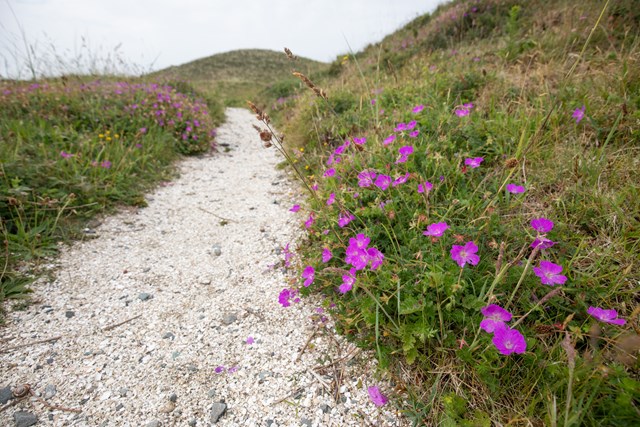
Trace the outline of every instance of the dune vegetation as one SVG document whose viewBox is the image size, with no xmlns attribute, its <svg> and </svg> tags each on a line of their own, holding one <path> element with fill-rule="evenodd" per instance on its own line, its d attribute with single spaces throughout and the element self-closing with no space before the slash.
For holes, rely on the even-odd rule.
<svg viewBox="0 0 640 427">
<path fill-rule="evenodd" d="M 299 72 L 300 89 L 280 105 L 264 99 L 251 106 L 263 123 L 261 139 L 286 153 L 308 193 L 292 210 L 309 236 L 302 244 L 286 248 L 286 263 L 298 271 L 299 284 L 283 290 L 280 301 L 288 307 L 296 294 L 322 294 L 341 331 L 363 347 L 375 350 L 383 371 L 397 383 L 393 398 L 418 425 L 632 425 L 640 422 L 639 348 L 639 222 L 640 14 L 633 1 L 562 1 L 457 0 L 417 19 L 379 43 L 337 59 L 323 75 L 311 78 Z M 284 142 L 270 127 L 271 116 L 285 135 Z"/>
</svg>

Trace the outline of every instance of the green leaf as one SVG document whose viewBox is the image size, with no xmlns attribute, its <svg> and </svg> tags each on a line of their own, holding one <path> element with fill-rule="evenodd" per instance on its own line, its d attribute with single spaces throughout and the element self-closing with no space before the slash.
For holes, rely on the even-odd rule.
<svg viewBox="0 0 640 427">
<path fill-rule="evenodd" d="M 421 311 L 424 306 L 424 300 L 418 300 L 414 297 L 409 295 L 403 298 L 400 305 L 399 314 L 406 315 L 420 311 Z"/>
</svg>

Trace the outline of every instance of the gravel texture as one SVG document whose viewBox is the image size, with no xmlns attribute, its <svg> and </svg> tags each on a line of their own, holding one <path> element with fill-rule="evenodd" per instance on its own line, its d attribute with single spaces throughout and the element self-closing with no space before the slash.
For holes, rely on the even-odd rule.
<svg viewBox="0 0 640 427">
<path fill-rule="evenodd" d="M 33 394 L 0 412 L 0 425 L 16 426 L 16 416 L 38 420 L 36 425 L 75 426 L 386 426 L 408 426 L 391 404 L 376 408 L 367 395 L 367 386 L 377 385 L 388 395 L 392 390 L 390 383 L 376 380 L 374 359 L 335 334 L 330 321 L 316 311 L 321 302 L 314 296 L 284 309 L 278 302 L 278 293 L 297 279 L 282 268 L 281 247 L 299 238 L 301 218 L 287 209 L 300 198 L 288 174 L 275 167 L 280 160 L 275 149 L 264 149 L 252 125 L 256 120 L 244 109 L 228 109 L 226 124 L 218 130 L 219 154 L 184 160 L 180 165 L 181 177 L 147 196 L 148 208 L 127 210 L 106 219 L 83 242 L 62 248 L 60 257 L 53 262 L 51 280 L 42 279 L 34 286 L 33 303 L 26 311 L 10 311 L 8 325 L 0 330 L 0 388 L 30 383 Z"/>
</svg>

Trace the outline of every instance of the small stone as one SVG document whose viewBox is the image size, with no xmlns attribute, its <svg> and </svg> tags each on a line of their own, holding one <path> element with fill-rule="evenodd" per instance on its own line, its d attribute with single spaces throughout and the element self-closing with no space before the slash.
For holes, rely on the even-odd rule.
<svg viewBox="0 0 640 427">
<path fill-rule="evenodd" d="M 49 385 L 45 386 L 44 392 L 44 396 L 43 396 L 45 400 L 48 400 L 55 396 L 57 391 L 56 386 L 52 384 L 47 384 Z"/>
<path fill-rule="evenodd" d="M 161 424 L 160 423 L 158 420 L 153 420 L 145 425 L 145 427 L 160 427 Z"/>
<path fill-rule="evenodd" d="M 116 407 L 116 411 L 119 411 L 124 408 L 124 405 L 122 403 L 118 403 L 118 405 Z"/>
<path fill-rule="evenodd" d="M 301 422 L 301 425 L 306 425 L 304 426 L 311 427 L 312 425 L 312 421 L 306 418 L 302 418 L 300 422 Z"/>
<path fill-rule="evenodd" d="M 213 404 L 211 411 L 211 422 L 213 423 L 217 423 L 221 416 L 226 412 L 227 406 L 224 402 L 217 402 Z"/>
<path fill-rule="evenodd" d="M 146 301 L 152 298 L 152 295 L 148 293 L 144 292 L 143 292 L 138 295 L 138 299 L 139 299 L 142 301 Z"/>
<path fill-rule="evenodd" d="M 266 422 L 267 427 L 271 427 L 271 426 L 274 422 L 274 420 L 272 419 L 267 419 Z"/>
<path fill-rule="evenodd" d="M 37 416 L 29 412 L 23 411 L 18 411 L 14 413 L 15 427 L 28 427 L 36 424 L 38 420 Z"/>
<path fill-rule="evenodd" d="M 176 393 L 172 393 L 169 397 L 168 400 L 175 403 L 177 400 L 177 395 Z"/>
<path fill-rule="evenodd" d="M 6 386 L 8 387 L 1 388 L 0 391 L 0 404 L 3 405 L 13 398 L 13 394 L 10 386 Z"/>
<path fill-rule="evenodd" d="M 323 413 L 328 413 L 331 409 L 331 407 L 329 405 L 325 404 L 321 404 L 319 408 L 321 409 Z"/>
<path fill-rule="evenodd" d="M 212 251 L 215 256 L 220 256 L 222 252 L 221 249 L 221 247 L 216 245 L 217 246 L 213 246 Z"/>
<path fill-rule="evenodd" d="M 122 387 L 118 390 L 118 394 L 122 397 L 126 397 L 127 394 L 129 390 L 127 387 Z"/>
<path fill-rule="evenodd" d="M 222 323 L 227 326 L 237 321 L 237 314 L 235 313 L 227 313 L 223 318 Z"/>
<path fill-rule="evenodd" d="M 164 413 L 169 413 L 173 411 L 176 407 L 176 404 L 172 401 L 168 401 L 170 402 L 166 402 L 159 410 L 159 412 Z"/>
<path fill-rule="evenodd" d="M 216 392 L 215 389 L 211 389 L 208 393 L 208 397 L 212 398 L 215 397 Z"/>
<path fill-rule="evenodd" d="M 201 277 L 198 281 L 199 284 L 204 285 L 210 285 L 211 283 L 211 279 L 206 277 Z"/>
<path fill-rule="evenodd" d="M 65 316 L 68 320 L 69 319 L 75 316 L 75 312 L 70 310 L 68 310 L 65 312 Z"/>
<path fill-rule="evenodd" d="M 47 358 L 46 361 L 47 364 L 53 364 L 54 360 L 53 358 Z"/>
<path fill-rule="evenodd" d="M 260 384 L 262 384 L 264 382 L 267 377 L 271 376 L 271 372 L 265 371 L 263 371 L 258 374 L 259 381 L 257 382 Z"/>
<path fill-rule="evenodd" d="M 167 332 L 161 337 L 164 339 L 169 339 L 173 340 L 175 337 L 175 335 L 171 332 Z"/>
<path fill-rule="evenodd" d="M 193 419 L 189 421 L 188 424 L 191 427 L 195 427 L 197 424 L 197 420 L 195 419 Z"/>
</svg>

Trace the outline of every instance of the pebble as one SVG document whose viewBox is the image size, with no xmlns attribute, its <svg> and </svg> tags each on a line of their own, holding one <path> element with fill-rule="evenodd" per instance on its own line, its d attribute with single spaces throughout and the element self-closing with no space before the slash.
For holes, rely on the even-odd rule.
<svg viewBox="0 0 640 427">
<path fill-rule="evenodd" d="M 220 246 L 213 246 L 212 250 L 214 255 L 216 256 L 220 256 L 222 252 Z"/>
<path fill-rule="evenodd" d="M 167 332 L 161 337 L 164 339 L 169 339 L 173 340 L 175 337 L 175 335 L 171 332 Z"/>
<path fill-rule="evenodd" d="M 44 392 L 44 396 L 43 396 L 45 400 L 48 400 L 55 396 L 57 392 L 56 386 L 52 384 L 49 384 L 45 387 Z"/>
<path fill-rule="evenodd" d="M 176 407 L 176 404 L 172 401 L 167 401 L 159 410 L 159 412 L 164 413 L 169 413 L 173 411 Z"/>
<path fill-rule="evenodd" d="M 237 314 L 235 313 L 229 313 L 224 315 L 222 322 L 223 324 L 228 326 L 228 325 L 232 324 L 237 321 Z"/>
<path fill-rule="evenodd" d="M 177 400 L 177 395 L 176 393 L 172 393 L 169 397 L 170 398 L 168 398 L 170 402 L 174 402 L 174 404 Z"/>
<path fill-rule="evenodd" d="M 75 316 L 75 312 L 70 310 L 68 310 L 65 312 L 65 316 L 68 320 L 69 319 Z"/>
<path fill-rule="evenodd" d="M 215 424 L 226 411 L 227 407 L 227 405 L 223 402 L 217 402 L 215 403 L 214 403 L 211 409 L 211 422 Z"/>
<path fill-rule="evenodd" d="M 15 427 L 28 427 L 37 424 L 38 420 L 37 416 L 29 412 L 23 411 L 18 411 L 14 413 Z"/>
<path fill-rule="evenodd" d="M 312 427 L 312 422 L 311 420 L 306 418 L 302 418 L 300 421 L 302 426 L 303 425 L 304 425 L 308 427 Z"/>
<path fill-rule="evenodd" d="M 145 425 L 145 427 L 160 427 L 161 425 L 159 421 L 157 420 L 153 420 Z"/>
<path fill-rule="evenodd" d="M 118 394 L 122 397 L 126 397 L 127 394 L 129 390 L 127 387 L 122 387 L 118 390 Z"/>
<path fill-rule="evenodd" d="M 146 301 L 152 298 L 153 297 L 151 294 L 144 292 L 143 292 L 138 295 L 138 299 L 139 299 L 142 301 Z"/>
<path fill-rule="evenodd" d="M 0 388 L 0 404 L 4 405 L 5 404 L 14 397 L 10 386 L 7 386 L 3 388 Z"/>
</svg>

